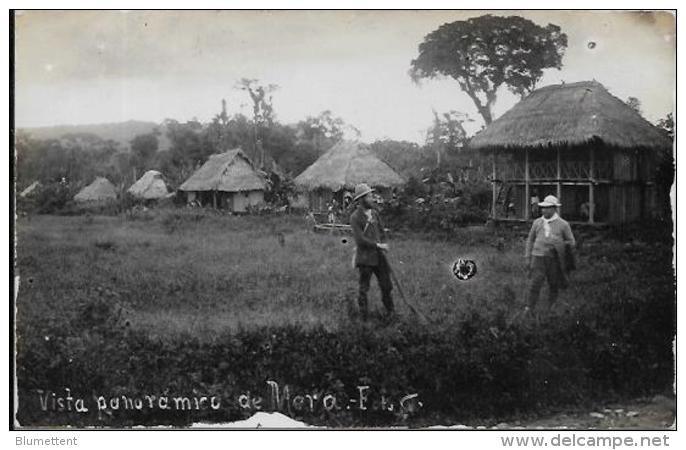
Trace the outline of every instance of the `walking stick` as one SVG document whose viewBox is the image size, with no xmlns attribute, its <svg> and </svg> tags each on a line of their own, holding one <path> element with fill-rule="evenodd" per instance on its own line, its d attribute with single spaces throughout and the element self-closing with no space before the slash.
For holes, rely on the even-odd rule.
<svg viewBox="0 0 686 450">
<path fill-rule="evenodd" d="M 384 258 L 388 267 L 392 280 L 396 286 L 400 294 L 401 298 L 405 304 L 411 311 L 414 314 L 418 317 L 425 323 L 430 323 L 426 316 L 419 311 L 405 296 L 401 285 L 396 276 L 393 270 L 388 257 L 386 251 L 379 249 L 379 253 L 382 258 Z M 363 233 L 365 233 L 369 225 L 369 220 L 363 229 Z"/>
<path fill-rule="evenodd" d="M 401 298 L 407 307 L 418 317 L 425 323 L 429 323 L 430 322 L 427 317 L 418 310 L 405 296 L 401 285 L 390 263 L 386 253 L 383 253 L 383 257 L 385 258 L 392 280 L 396 286 L 400 294 Z"/>
</svg>

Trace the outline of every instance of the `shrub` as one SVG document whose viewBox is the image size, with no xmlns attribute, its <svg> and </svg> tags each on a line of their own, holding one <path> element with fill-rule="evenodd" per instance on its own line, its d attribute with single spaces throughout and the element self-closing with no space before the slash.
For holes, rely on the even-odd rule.
<svg viewBox="0 0 686 450">
<path fill-rule="evenodd" d="M 68 185 L 61 183 L 50 183 L 44 185 L 39 188 L 35 196 L 35 204 L 36 212 L 44 214 L 55 213 L 66 207 L 73 195 L 68 186 Z"/>
<path fill-rule="evenodd" d="M 484 224 L 488 217 L 488 207 L 490 200 L 490 188 L 484 183 L 475 183 L 465 184 L 460 187 L 451 186 L 446 187 L 438 183 L 427 185 L 420 182 L 415 179 L 410 179 L 405 188 L 389 202 L 383 204 L 382 214 L 386 224 L 393 229 L 427 232 L 439 231 L 449 232 L 458 227 L 474 224 Z"/>
</svg>

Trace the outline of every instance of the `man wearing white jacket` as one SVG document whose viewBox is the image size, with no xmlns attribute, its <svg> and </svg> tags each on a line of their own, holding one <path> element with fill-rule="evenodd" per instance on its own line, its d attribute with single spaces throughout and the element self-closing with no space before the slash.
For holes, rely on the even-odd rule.
<svg viewBox="0 0 686 450">
<path fill-rule="evenodd" d="M 528 307 L 532 309 L 536 306 L 543 283 L 547 280 L 549 287 L 549 306 L 553 305 L 557 298 L 560 287 L 564 285 L 566 279 L 565 254 L 561 254 L 561 249 L 574 248 L 575 240 L 568 222 L 560 217 L 556 209 L 562 205 L 555 196 L 550 195 L 537 205 L 541 208 L 542 216 L 534 221 L 527 240 L 525 254 L 529 271 L 531 278 L 531 282 L 528 294 Z"/>
</svg>

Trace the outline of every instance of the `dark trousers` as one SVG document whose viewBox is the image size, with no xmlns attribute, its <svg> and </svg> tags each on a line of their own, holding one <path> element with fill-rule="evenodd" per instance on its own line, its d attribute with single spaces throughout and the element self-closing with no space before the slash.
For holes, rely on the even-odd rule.
<svg viewBox="0 0 686 450">
<path fill-rule="evenodd" d="M 394 311 L 394 306 L 391 294 L 392 286 L 390 271 L 388 264 L 385 258 L 379 257 L 379 266 L 357 265 L 359 272 L 359 290 L 358 303 L 362 316 L 366 319 L 368 312 L 368 300 L 367 296 L 370 286 L 370 282 L 372 274 L 376 275 L 377 280 L 380 288 L 383 304 L 389 314 Z"/>
<path fill-rule="evenodd" d="M 558 296 L 560 286 L 562 282 L 562 276 L 558 262 L 554 256 L 532 256 L 531 281 L 528 298 L 529 307 L 533 309 L 538 302 L 541 289 L 545 281 L 548 281 L 549 291 L 548 299 L 550 307 L 554 304 Z"/>
</svg>

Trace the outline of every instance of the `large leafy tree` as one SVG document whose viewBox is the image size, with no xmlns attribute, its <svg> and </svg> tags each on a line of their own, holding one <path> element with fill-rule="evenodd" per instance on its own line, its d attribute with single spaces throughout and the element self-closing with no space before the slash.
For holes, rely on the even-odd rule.
<svg viewBox="0 0 686 450">
<path fill-rule="evenodd" d="M 492 122 L 492 108 L 495 103 L 498 89 L 505 84 L 513 93 L 523 96 L 533 90 L 546 68 L 561 68 L 563 55 L 567 45 L 567 37 L 557 25 L 550 24 L 542 27 L 527 19 L 517 16 L 503 17 L 487 15 L 445 24 L 429 34 L 419 46 L 419 56 L 411 62 L 410 76 L 415 80 L 445 76 L 455 79 L 463 90 L 472 100 L 487 125 Z"/>
</svg>

